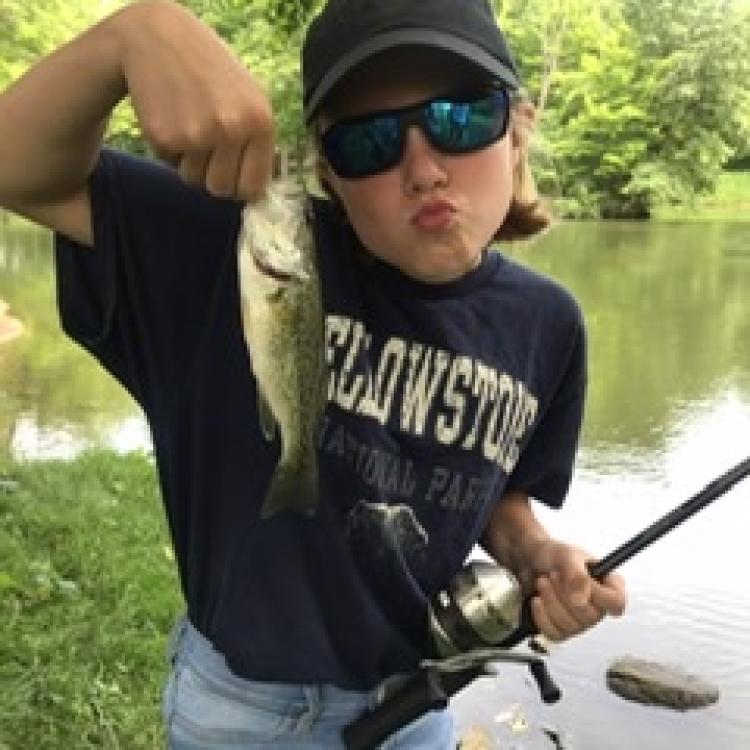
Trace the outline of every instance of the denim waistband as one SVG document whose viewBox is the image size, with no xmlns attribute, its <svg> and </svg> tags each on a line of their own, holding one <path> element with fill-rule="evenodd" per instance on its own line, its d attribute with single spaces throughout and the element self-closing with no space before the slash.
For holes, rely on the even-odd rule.
<svg viewBox="0 0 750 750">
<path fill-rule="evenodd" d="M 176 623 L 169 638 L 168 657 L 173 666 L 179 658 L 230 689 L 234 687 L 241 690 L 249 686 L 259 687 L 265 685 L 272 689 L 277 696 L 292 700 L 327 706 L 329 710 L 355 714 L 367 709 L 371 710 L 391 696 L 408 679 L 409 675 L 394 675 L 386 679 L 374 688 L 366 691 L 347 690 L 330 684 L 293 684 L 256 681 L 241 677 L 231 671 L 223 655 L 192 625 L 187 617 L 183 615 Z"/>
</svg>

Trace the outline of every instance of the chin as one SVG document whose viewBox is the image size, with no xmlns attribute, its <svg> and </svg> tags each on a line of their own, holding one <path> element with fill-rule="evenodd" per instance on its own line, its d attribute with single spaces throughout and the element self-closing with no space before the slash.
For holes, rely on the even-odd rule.
<svg viewBox="0 0 750 750">
<path fill-rule="evenodd" d="M 460 278 L 475 268 L 478 263 L 474 262 L 470 264 L 433 264 L 428 267 L 423 267 L 410 271 L 406 271 L 407 274 L 418 280 L 429 283 L 446 283 L 454 281 Z"/>
</svg>

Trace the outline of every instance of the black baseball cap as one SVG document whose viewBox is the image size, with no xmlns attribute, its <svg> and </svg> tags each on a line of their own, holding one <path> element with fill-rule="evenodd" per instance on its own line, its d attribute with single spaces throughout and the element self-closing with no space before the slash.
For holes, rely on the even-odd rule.
<svg viewBox="0 0 750 750">
<path fill-rule="evenodd" d="M 487 0 L 329 0 L 322 12 L 312 23 L 308 30 L 302 52 L 303 97 L 305 121 L 309 123 L 316 116 L 321 104 L 339 82 L 359 64 L 376 54 L 400 46 L 426 46 L 450 52 L 468 61 L 511 90 L 521 86 L 517 70 L 509 48 Z"/>
</svg>

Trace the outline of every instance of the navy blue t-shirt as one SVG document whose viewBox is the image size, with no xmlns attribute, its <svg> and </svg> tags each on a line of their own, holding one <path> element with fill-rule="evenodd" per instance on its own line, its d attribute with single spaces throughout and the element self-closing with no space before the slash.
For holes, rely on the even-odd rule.
<svg viewBox="0 0 750 750">
<path fill-rule="evenodd" d="M 102 363 L 140 403 L 150 424 L 161 488 L 190 620 L 225 656 L 235 673 L 256 680 L 330 684 L 366 690 L 387 676 L 412 670 L 426 651 L 426 602 L 460 567 L 482 533 L 494 505 L 507 490 L 521 490 L 553 507 L 561 505 L 569 484 L 582 413 L 585 387 L 585 336 L 579 308 L 570 295 L 553 282 L 488 249 L 479 268 L 447 284 L 421 284 L 366 254 L 349 226 L 327 201 L 311 201 L 324 298 L 327 406 L 318 435 L 320 504 L 313 518 L 286 511 L 264 520 L 259 512 L 280 452 L 260 434 L 256 389 L 242 330 L 236 246 L 243 206 L 183 185 L 169 168 L 105 150 L 90 181 L 96 249 L 80 248 L 64 237 L 57 237 L 58 298 L 64 330 Z"/>
</svg>

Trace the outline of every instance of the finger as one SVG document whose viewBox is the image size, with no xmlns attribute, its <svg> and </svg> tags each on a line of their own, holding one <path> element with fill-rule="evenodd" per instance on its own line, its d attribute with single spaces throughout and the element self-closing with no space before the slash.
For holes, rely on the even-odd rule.
<svg viewBox="0 0 750 750">
<path fill-rule="evenodd" d="M 183 154 L 178 166 L 178 171 L 182 180 L 188 184 L 195 186 L 205 186 L 206 174 L 211 156 L 211 152 L 199 151 L 194 151 Z"/>
<path fill-rule="evenodd" d="M 534 596 L 531 601 L 531 609 L 537 631 L 553 642 L 560 642 L 566 638 L 565 634 L 560 630 L 550 617 L 541 596 Z"/>
<path fill-rule="evenodd" d="M 592 592 L 592 603 L 603 611 L 612 616 L 621 616 L 626 609 L 628 596 L 624 579 L 620 576 L 615 574 L 610 574 L 599 584 L 594 585 Z"/>
<path fill-rule="evenodd" d="M 267 185 L 271 178 L 273 166 L 273 136 L 262 136 L 254 139 L 247 144 L 242 155 L 242 160 L 237 181 L 237 197 L 252 202 L 261 197 L 264 193 Z"/>
<path fill-rule="evenodd" d="M 153 147 L 153 152 L 156 158 L 172 167 L 176 170 L 178 169 L 182 158 L 182 155 L 176 152 L 160 148 Z"/>
<path fill-rule="evenodd" d="M 537 588 L 538 596 L 541 600 L 546 618 L 557 635 L 566 638 L 579 632 L 582 628 L 573 614 L 567 609 L 558 595 L 550 579 L 543 577 L 538 581 Z"/>
<path fill-rule="evenodd" d="M 572 567 L 568 567 L 560 574 L 553 570 L 552 578 L 554 585 L 559 589 L 562 596 L 570 601 L 571 605 L 575 607 L 584 607 L 590 602 L 592 593 L 592 585 L 593 581 L 587 573 Z"/>
<path fill-rule="evenodd" d="M 540 592 L 550 618 L 557 628 L 569 636 L 576 635 L 597 623 L 603 618 L 603 612 L 586 598 L 581 600 L 571 599 L 568 587 L 559 582 L 559 577 L 553 574 L 551 580 L 540 582 Z"/>
<path fill-rule="evenodd" d="M 237 195 L 238 189 L 238 182 L 245 146 L 241 144 L 231 143 L 219 144 L 212 154 L 206 169 L 205 178 L 205 186 L 208 191 L 215 196 L 228 198 Z"/>
</svg>

